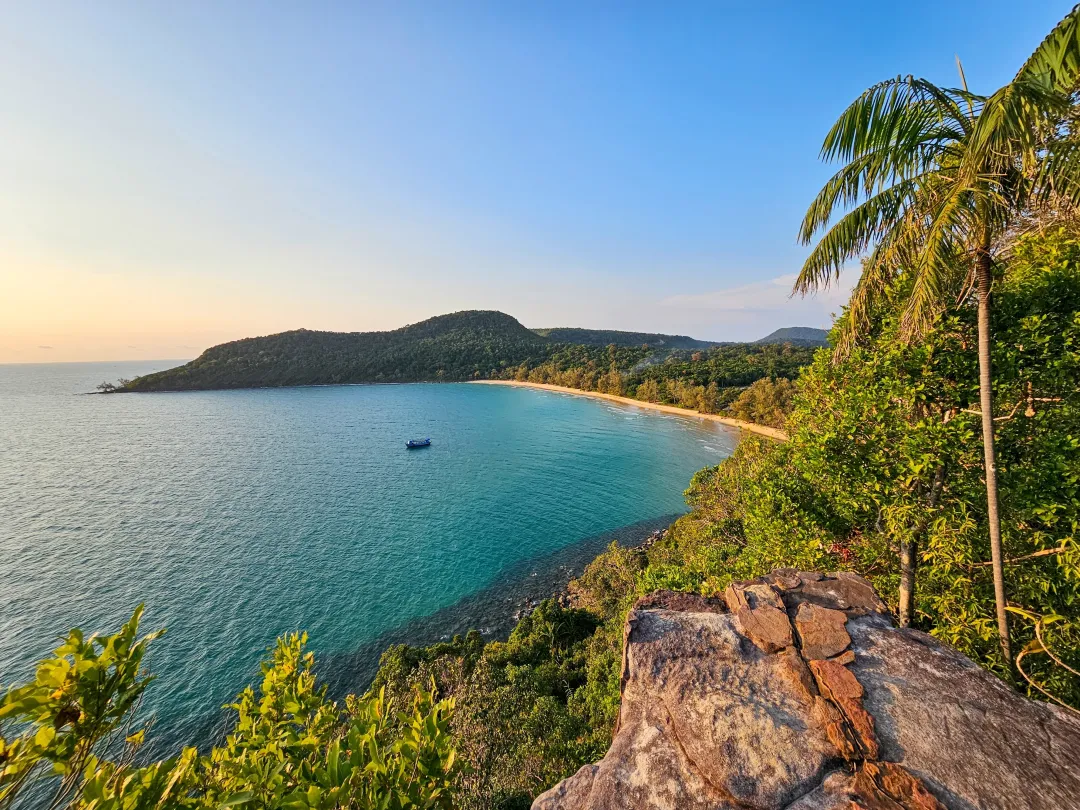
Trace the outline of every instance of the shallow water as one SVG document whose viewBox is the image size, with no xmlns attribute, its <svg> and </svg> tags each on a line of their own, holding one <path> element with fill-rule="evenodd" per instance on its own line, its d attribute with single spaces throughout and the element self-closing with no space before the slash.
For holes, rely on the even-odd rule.
<svg viewBox="0 0 1080 810">
<path fill-rule="evenodd" d="M 303 628 L 338 686 L 363 685 L 385 639 L 425 640 L 468 626 L 505 630 L 517 593 L 524 597 L 548 586 L 537 566 L 572 568 L 603 545 L 606 533 L 646 521 L 622 539 L 646 533 L 662 518 L 685 510 L 681 495 L 694 471 L 729 455 L 737 435 L 719 424 L 567 395 L 498 386 L 444 385 L 355 386 L 79 397 L 100 381 L 173 366 L 176 363 L 0 365 L 0 684 L 23 678 L 68 627 L 111 631 L 145 601 L 144 628 L 168 627 L 167 635 L 155 643 L 148 664 L 160 676 L 147 693 L 146 708 L 158 714 L 158 734 L 189 739 L 206 735 L 208 718 L 257 672 L 258 661 L 277 635 Z M 406 438 L 431 436 L 431 448 L 406 451 Z M 541 577 L 532 591 L 521 583 Z"/>
</svg>

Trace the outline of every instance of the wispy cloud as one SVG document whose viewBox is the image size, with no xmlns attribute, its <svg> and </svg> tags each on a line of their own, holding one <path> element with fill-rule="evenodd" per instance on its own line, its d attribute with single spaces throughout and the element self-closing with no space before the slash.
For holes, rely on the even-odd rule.
<svg viewBox="0 0 1080 810">
<path fill-rule="evenodd" d="M 46 345 L 40 345 L 36 348 L 46 350 L 51 350 L 55 347 L 47 345 Z"/>
<path fill-rule="evenodd" d="M 757 318 L 786 325 L 828 326 L 833 317 L 848 300 L 851 290 L 858 278 L 858 272 L 843 273 L 839 283 L 810 296 L 792 295 L 792 288 L 796 278 L 795 274 L 786 274 L 770 279 L 739 286 L 703 292 L 674 295 L 661 301 L 662 306 L 689 311 L 695 311 L 734 316 L 740 320 Z"/>
</svg>

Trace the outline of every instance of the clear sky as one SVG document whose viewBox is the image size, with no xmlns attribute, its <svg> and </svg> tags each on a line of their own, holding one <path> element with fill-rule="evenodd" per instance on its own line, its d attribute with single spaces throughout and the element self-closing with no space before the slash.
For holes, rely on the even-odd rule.
<svg viewBox="0 0 1080 810">
<path fill-rule="evenodd" d="M 0 0 L 0 361 L 187 358 L 223 340 L 296 328 L 347 330 L 386 329 L 458 309 L 503 309 L 529 326 L 577 326 L 672 332 L 719 340 L 753 339 L 784 325 L 826 326 L 844 298 L 839 292 L 812 300 L 789 300 L 790 279 L 807 251 L 794 240 L 801 213 L 831 170 L 816 159 L 822 136 L 845 105 L 870 83 L 903 72 L 955 85 L 958 53 L 974 91 L 991 91 L 1009 79 L 1031 50 L 1071 6 L 1071 0 L 911 0 L 907 2 L 606 2 L 583 0 L 306 3 Z"/>
</svg>

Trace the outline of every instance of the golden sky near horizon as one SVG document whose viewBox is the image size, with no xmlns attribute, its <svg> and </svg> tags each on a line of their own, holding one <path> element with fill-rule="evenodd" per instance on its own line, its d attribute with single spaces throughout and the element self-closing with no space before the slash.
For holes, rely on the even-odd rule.
<svg viewBox="0 0 1080 810">
<path fill-rule="evenodd" d="M 230 340 L 302 327 L 348 330 L 357 328 L 339 298 L 328 297 L 325 304 L 298 301 L 277 288 L 223 275 L 161 274 L 117 271 L 107 272 L 0 254 L 0 363 L 175 359 L 192 358 L 210 346 Z M 398 325 L 394 317 L 407 317 L 407 312 L 390 309 L 387 320 L 365 328 L 391 328 Z"/>
</svg>

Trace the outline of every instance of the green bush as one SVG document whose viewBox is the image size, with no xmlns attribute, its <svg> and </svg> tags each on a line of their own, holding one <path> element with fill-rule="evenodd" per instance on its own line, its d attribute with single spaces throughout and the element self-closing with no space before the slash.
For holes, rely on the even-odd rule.
<svg viewBox="0 0 1080 810">
<path fill-rule="evenodd" d="M 34 682 L 8 689 L 0 705 L 0 809 L 15 806 L 19 798 L 52 793 L 48 807 L 78 810 L 125 810 L 185 808 L 287 808 L 325 810 L 333 808 L 438 809 L 453 807 L 450 788 L 460 769 L 449 729 L 454 707 L 453 699 L 437 701 L 431 688 L 416 690 L 395 703 L 381 693 L 348 697 L 344 713 L 315 681 L 313 655 L 304 652 L 305 636 L 294 634 L 280 640 L 263 666 L 260 690 L 245 689 L 230 707 L 235 713 L 234 729 L 223 744 L 202 757 L 191 747 L 175 758 L 138 767 L 132 764 L 136 750 L 143 744 L 147 727 L 135 728 L 137 703 L 152 679 L 141 671 L 142 656 L 157 633 L 137 638 L 141 607 L 117 635 L 85 639 L 78 629 L 39 666 Z"/>
</svg>

